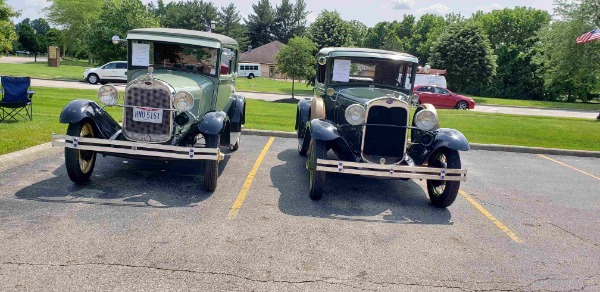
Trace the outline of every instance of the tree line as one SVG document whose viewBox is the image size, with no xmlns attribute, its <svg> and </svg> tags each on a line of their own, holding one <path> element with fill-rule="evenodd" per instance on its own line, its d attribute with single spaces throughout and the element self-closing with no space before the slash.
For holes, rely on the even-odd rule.
<svg viewBox="0 0 600 292">
<path fill-rule="evenodd" d="M 443 16 L 427 14 L 418 17 L 404 14 L 399 21 L 383 21 L 370 28 L 358 20 L 344 20 L 337 11 L 322 10 L 312 24 L 307 25 L 307 17 L 310 13 L 304 0 L 284 0 L 274 7 L 268 0 L 258 0 L 252 7 L 252 11 L 244 20 L 234 4 L 218 8 L 210 1 L 194 0 L 165 3 L 161 0 L 144 5 L 140 0 L 106 0 L 100 1 L 54 0 L 46 10 L 47 19 L 25 20 L 13 27 L 10 21 L 17 13 L 0 0 L 0 49 L 6 51 L 14 47 L 40 51 L 50 45 L 59 45 L 64 53 L 98 63 L 123 58 L 126 52 L 124 47 L 115 48 L 109 40 L 112 35 L 124 36 L 128 30 L 140 27 L 160 27 L 181 28 L 216 32 L 235 38 L 243 51 L 249 46 L 255 48 L 275 40 L 312 51 L 302 55 L 311 56 L 325 46 L 356 46 L 405 52 L 418 57 L 422 66 L 428 63 L 434 68 L 446 69 L 449 87 L 460 92 L 493 97 L 544 100 L 588 101 L 596 97 L 600 91 L 600 41 L 578 45 L 575 40 L 578 36 L 600 25 L 600 0 L 583 0 L 579 1 L 555 0 L 555 10 L 552 16 L 546 11 L 525 7 L 497 10 L 487 13 L 479 11 L 468 18 L 454 13 Z M 313 59 L 294 70 L 310 75 Z"/>
</svg>

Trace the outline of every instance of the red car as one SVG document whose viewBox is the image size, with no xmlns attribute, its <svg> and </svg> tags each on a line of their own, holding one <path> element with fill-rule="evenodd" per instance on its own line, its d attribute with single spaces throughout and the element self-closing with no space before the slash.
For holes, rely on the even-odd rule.
<svg viewBox="0 0 600 292">
<path fill-rule="evenodd" d="M 454 93 L 447 89 L 438 86 L 424 85 L 420 85 L 414 87 L 414 93 L 419 96 L 419 103 L 429 103 L 433 105 L 437 108 L 453 108 L 465 110 L 468 109 L 474 109 L 475 103 L 473 99 L 471 98 Z"/>
</svg>

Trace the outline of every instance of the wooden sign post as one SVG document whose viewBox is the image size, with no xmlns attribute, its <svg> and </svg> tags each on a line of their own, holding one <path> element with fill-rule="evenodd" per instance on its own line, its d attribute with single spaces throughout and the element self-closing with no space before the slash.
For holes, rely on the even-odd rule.
<svg viewBox="0 0 600 292">
<path fill-rule="evenodd" d="M 55 46 L 49 46 L 48 51 L 48 66 L 55 67 L 60 67 L 60 51 L 59 47 Z"/>
</svg>

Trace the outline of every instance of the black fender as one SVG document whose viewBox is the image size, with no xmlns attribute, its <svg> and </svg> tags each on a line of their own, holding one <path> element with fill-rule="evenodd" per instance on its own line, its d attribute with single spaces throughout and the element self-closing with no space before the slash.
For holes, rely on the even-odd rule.
<svg viewBox="0 0 600 292">
<path fill-rule="evenodd" d="M 232 104 L 228 111 L 228 115 L 230 122 L 230 132 L 241 132 L 242 125 L 246 124 L 245 123 L 245 107 L 246 109 L 245 97 L 241 95 L 234 94 L 232 97 Z"/>
<path fill-rule="evenodd" d="M 228 121 L 226 113 L 222 111 L 210 111 L 205 114 L 198 125 L 198 129 L 200 133 L 204 134 L 213 135 L 218 135 L 222 133 L 226 126 L 227 121 Z"/>
<path fill-rule="evenodd" d="M 326 142 L 327 149 L 333 149 L 336 154 L 340 159 L 350 161 L 356 161 L 356 156 L 352 153 L 351 149 L 346 141 L 339 133 L 336 126 L 328 120 L 320 119 L 312 119 L 307 125 L 307 134 L 310 135 L 309 137 L 322 141 Z"/>
<path fill-rule="evenodd" d="M 78 123 L 87 118 L 91 120 L 95 125 L 99 135 L 99 138 L 103 138 L 107 139 L 111 137 L 120 130 L 122 129 L 118 122 L 117 122 L 105 111 L 96 102 L 88 100 L 75 100 L 66 105 L 61 112 L 59 119 L 60 123 L 67 124 Z"/>
<path fill-rule="evenodd" d="M 465 136 L 458 130 L 446 128 L 439 128 L 436 132 L 433 142 L 428 146 L 416 144 L 410 147 L 414 149 L 409 150 L 409 154 L 416 164 L 421 165 L 428 161 L 431 155 L 441 148 L 447 148 L 459 151 L 466 151 L 470 150 L 470 146 Z"/>
<path fill-rule="evenodd" d="M 310 118 L 311 101 L 308 99 L 303 99 L 298 102 L 296 118 L 296 122 L 295 129 L 296 129 L 298 133 L 298 137 L 304 137 L 307 128 L 307 124 Z"/>
</svg>

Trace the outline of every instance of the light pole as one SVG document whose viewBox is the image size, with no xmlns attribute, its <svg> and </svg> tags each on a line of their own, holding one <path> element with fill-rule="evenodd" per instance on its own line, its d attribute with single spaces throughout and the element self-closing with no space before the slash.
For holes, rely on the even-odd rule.
<svg viewBox="0 0 600 292">
<path fill-rule="evenodd" d="M 34 62 L 37 62 L 37 31 L 34 27 L 33 31 L 34 35 Z"/>
</svg>

